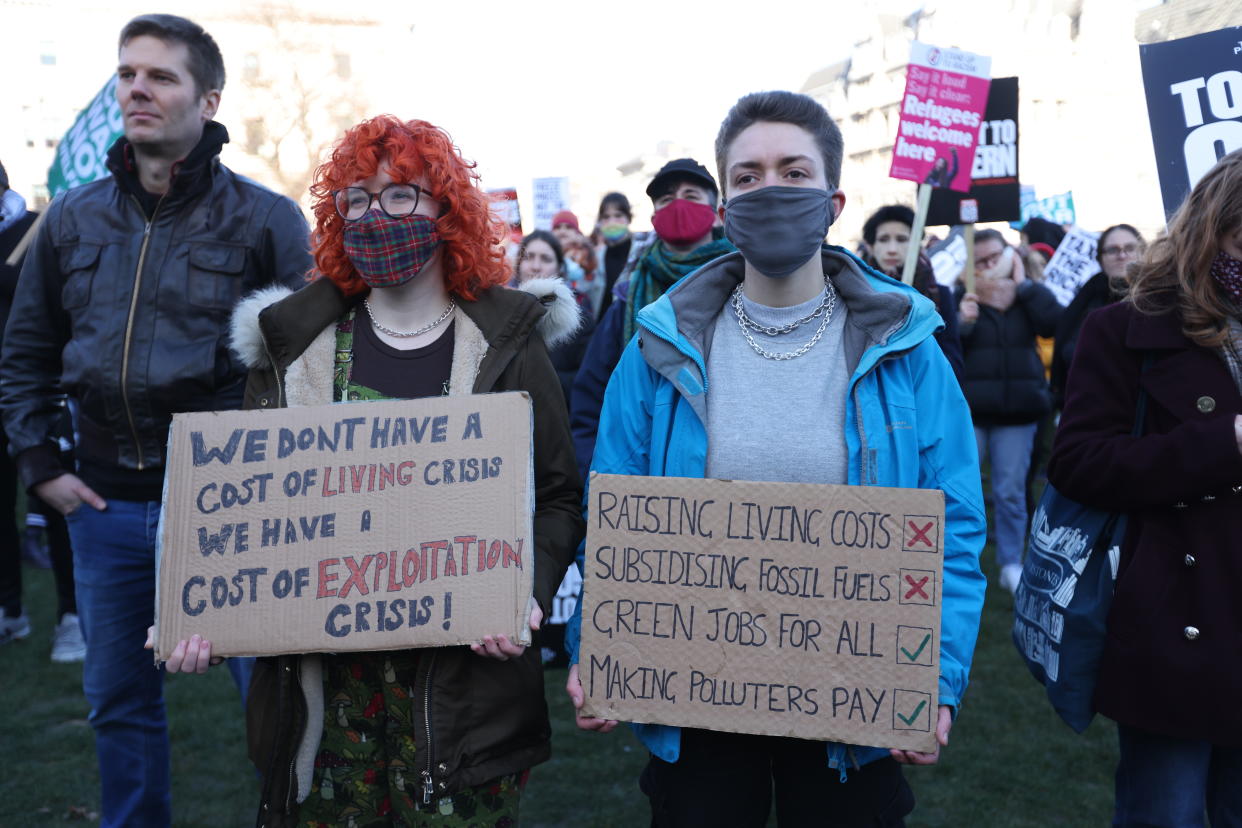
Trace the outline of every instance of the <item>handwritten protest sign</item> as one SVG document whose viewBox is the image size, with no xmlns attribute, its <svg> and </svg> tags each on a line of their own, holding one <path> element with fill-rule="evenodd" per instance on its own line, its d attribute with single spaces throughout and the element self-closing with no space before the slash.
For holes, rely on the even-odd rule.
<svg viewBox="0 0 1242 828">
<path fill-rule="evenodd" d="M 1067 306 L 1085 282 L 1101 270 L 1095 253 L 1099 234 L 1072 226 L 1060 244 L 1045 269 L 1044 283 L 1053 293 L 1062 306 Z"/>
<path fill-rule="evenodd" d="M 591 478 L 579 672 L 586 694 L 585 713 L 606 718 L 928 751 L 935 747 L 943 557 L 944 498 L 940 491 L 602 475 Z"/>
<path fill-rule="evenodd" d="M 955 49 L 944 49 L 915 41 L 912 48 L 889 176 L 967 193 L 970 188 L 976 148 L 987 102 L 992 59 Z"/>
<path fill-rule="evenodd" d="M 1177 40 L 1140 45 L 1140 58 L 1161 191 L 1166 217 L 1172 215 L 1195 184 L 1223 155 L 1242 147 L 1242 25 Z"/>
<path fill-rule="evenodd" d="M 536 229 L 550 230 L 552 220 L 556 213 L 569 208 L 570 197 L 569 190 L 569 179 L 564 177 L 533 178 L 533 198 Z"/>
<path fill-rule="evenodd" d="M 196 633 L 211 641 L 215 655 L 244 655 L 389 649 L 464 644 L 500 632 L 527 643 L 533 565 L 530 400 L 523 392 L 256 411 L 177 414 L 172 424 L 159 543 L 156 656 L 165 659 L 177 642 Z"/>
<path fill-rule="evenodd" d="M 932 265 L 934 276 L 938 284 L 951 289 L 955 287 L 958 278 L 962 276 L 968 257 L 969 252 L 962 226 L 952 226 L 946 238 L 932 246 L 927 251 Z"/>
</svg>

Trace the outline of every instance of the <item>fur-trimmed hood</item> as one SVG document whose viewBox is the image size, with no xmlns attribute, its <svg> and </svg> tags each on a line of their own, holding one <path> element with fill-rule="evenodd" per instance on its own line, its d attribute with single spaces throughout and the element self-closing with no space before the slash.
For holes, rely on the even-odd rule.
<svg viewBox="0 0 1242 828">
<path fill-rule="evenodd" d="M 536 298 L 545 310 L 536 328 L 549 349 L 570 341 L 583 323 L 582 311 L 567 283 L 558 277 L 533 278 L 521 285 L 518 289 Z M 230 348 L 248 369 L 270 367 L 271 359 L 266 350 L 260 327 L 259 316 L 264 310 L 293 295 L 295 291 L 277 286 L 257 291 L 243 298 L 236 307 L 231 317 L 229 342 Z M 507 290 L 510 288 L 496 288 L 493 290 Z"/>
</svg>

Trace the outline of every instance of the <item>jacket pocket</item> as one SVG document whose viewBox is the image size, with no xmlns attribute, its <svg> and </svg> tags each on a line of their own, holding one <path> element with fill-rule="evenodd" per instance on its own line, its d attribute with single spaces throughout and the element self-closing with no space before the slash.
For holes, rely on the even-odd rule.
<svg viewBox="0 0 1242 828">
<path fill-rule="evenodd" d="M 100 257 L 101 245 L 92 243 L 79 242 L 61 247 L 57 250 L 60 268 L 64 278 L 61 294 L 62 307 L 67 310 L 75 310 L 86 306 L 90 303 L 92 281 Z"/>
<path fill-rule="evenodd" d="M 246 264 L 246 247 L 211 243 L 192 243 L 189 254 L 188 282 L 186 292 L 187 300 L 193 305 L 201 308 L 227 310 L 232 308 L 240 296 L 241 288 L 241 274 Z"/>
</svg>

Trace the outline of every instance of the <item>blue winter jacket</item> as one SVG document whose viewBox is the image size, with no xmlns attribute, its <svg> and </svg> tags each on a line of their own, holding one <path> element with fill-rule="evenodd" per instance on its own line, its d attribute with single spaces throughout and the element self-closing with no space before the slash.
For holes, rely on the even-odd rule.
<svg viewBox="0 0 1242 828">
<path fill-rule="evenodd" d="M 848 310 L 842 353 L 852 371 L 846 407 L 846 439 L 849 455 L 848 484 L 943 490 L 946 510 L 939 703 L 957 708 L 966 689 L 986 585 L 978 560 L 987 535 L 976 446 L 969 409 L 952 370 L 933 336 L 942 323 L 932 302 L 906 286 L 870 268 L 843 248 L 824 246 L 823 266 Z M 684 279 L 638 315 L 639 332 L 627 346 L 607 387 L 591 471 L 629 475 L 704 477 L 707 457 L 706 396 L 711 390 L 705 367 L 716 320 L 743 274 L 743 257 L 737 252 L 715 260 Z M 638 736 L 653 754 L 671 763 L 679 758 L 680 728 L 662 725 L 632 724 Z M 828 743 L 828 764 L 842 772 L 889 755 L 887 749 Z M 572 660 L 576 664 L 581 620 L 580 605 L 566 632 Z"/>
</svg>

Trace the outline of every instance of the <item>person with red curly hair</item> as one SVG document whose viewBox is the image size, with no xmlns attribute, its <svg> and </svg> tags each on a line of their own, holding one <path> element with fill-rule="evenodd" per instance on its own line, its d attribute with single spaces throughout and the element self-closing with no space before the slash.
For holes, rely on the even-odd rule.
<svg viewBox="0 0 1242 828">
<path fill-rule="evenodd" d="M 546 350 L 574 332 L 580 316 L 569 289 L 559 280 L 532 280 L 523 291 L 503 287 L 510 275 L 500 242 L 506 230 L 492 217 L 477 175 L 444 130 L 424 121 L 381 115 L 350 128 L 317 172 L 313 186 L 315 274 L 298 292 L 265 290 L 243 300 L 234 313 L 231 345 L 249 369 L 245 405 L 258 408 L 521 390 L 530 394 L 534 410 L 535 564 L 531 629 L 537 631 L 584 531 L 579 506 L 582 494 L 562 391 Z M 262 776 L 261 822 L 266 825 L 380 824 L 488 823 L 516 824 L 520 793 L 529 768 L 550 757 L 550 739 L 539 646 L 526 647 L 497 634 L 468 647 L 260 658 L 252 681 L 248 717 L 250 754 Z M 194 637 L 177 648 L 167 663 L 169 671 L 203 672 L 211 662 L 210 643 Z"/>
</svg>

